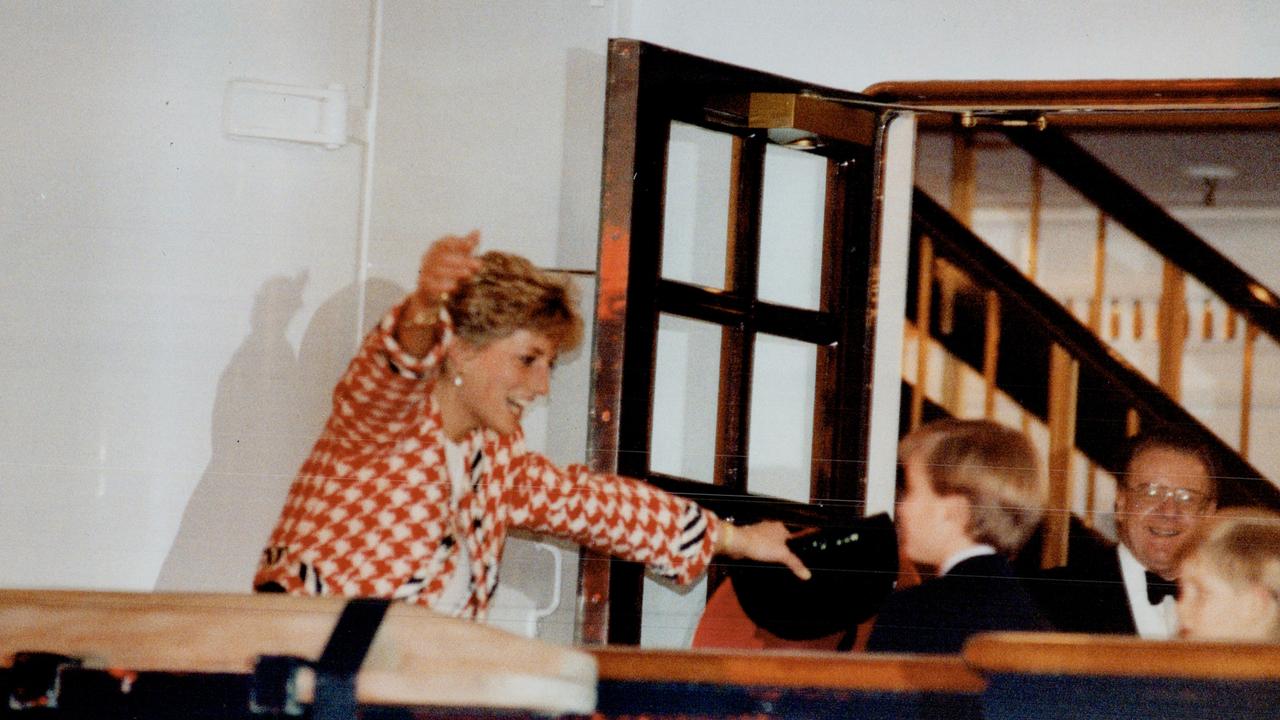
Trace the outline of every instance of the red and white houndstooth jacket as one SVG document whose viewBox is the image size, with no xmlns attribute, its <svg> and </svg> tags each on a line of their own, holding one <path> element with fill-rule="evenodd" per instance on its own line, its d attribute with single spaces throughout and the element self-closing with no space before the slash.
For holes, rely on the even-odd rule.
<svg viewBox="0 0 1280 720">
<path fill-rule="evenodd" d="M 441 415 L 431 396 L 438 365 L 453 337 L 446 314 L 443 340 L 424 358 L 415 358 L 399 348 L 394 332 L 404 303 L 392 308 L 365 340 L 334 391 L 332 415 L 293 484 L 254 579 L 255 587 L 273 583 L 294 594 L 391 597 L 431 606 L 439 599 L 463 556 L 458 545 L 464 542 L 470 562 L 470 595 L 460 615 L 482 619 L 497 585 L 499 564 L 508 527 L 561 536 L 598 550 L 648 565 L 659 574 L 684 584 L 700 577 L 711 557 L 720 520 L 697 505 L 636 480 L 592 473 L 580 464 L 559 468 L 543 455 L 525 450 L 522 435 L 502 436 L 488 429 L 474 431 L 463 443 L 472 482 L 454 505 L 445 457 Z"/>
</svg>

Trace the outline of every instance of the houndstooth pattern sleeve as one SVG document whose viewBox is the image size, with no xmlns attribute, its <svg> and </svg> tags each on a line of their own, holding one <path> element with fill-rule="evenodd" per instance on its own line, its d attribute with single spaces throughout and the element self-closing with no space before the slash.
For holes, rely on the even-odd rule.
<svg viewBox="0 0 1280 720">
<path fill-rule="evenodd" d="M 369 333 L 334 390 L 332 411 L 327 432 L 333 439 L 341 439 L 356 446 L 363 443 L 378 444 L 398 432 L 395 423 L 403 417 L 406 403 L 417 401 L 421 395 L 421 381 L 436 370 L 452 335 L 447 316 L 442 310 L 441 320 L 445 329 L 442 339 L 425 357 L 417 358 L 404 351 L 395 338 L 395 330 L 405 305 L 404 300 L 385 314 L 374 331 Z"/>
<path fill-rule="evenodd" d="M 713 513 L 686 499 L 672 495 L 646 483 L 624 477 L 592 473 L 582 464 L 560 468 L 538 453 L 525 453 L 513 462 L 510 509 L 512 524 L 532 531 L 564 536 L 591 548 L 629 560 L 644 563 L 660 575 L 682 584 L 693 582 L 703 574 L 713 555 L 719 520 Z"/>
</svg>

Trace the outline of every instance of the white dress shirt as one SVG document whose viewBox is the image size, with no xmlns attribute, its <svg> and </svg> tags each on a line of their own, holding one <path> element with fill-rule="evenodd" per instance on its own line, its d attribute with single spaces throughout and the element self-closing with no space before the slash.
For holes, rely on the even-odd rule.
<svg viewBox="0 0 1280 720">
<path fill-rule="evenodd" d="M 986 544 L 975 544 L 948 557 L 944 563 L 939 567 L 939 575 L 944 575 L 961 562 L 965 560 L 980 556 L 997 554 L 993 546 Z"/>
<path fill-rule="evenodd" d="M 1120 565 L 1125 587 L 1136 628 L 1139 636 L 1144 639 L 1166 640 L 1176 636 L 1178 629 L 1175 598 L 1168 596 L 1164 597 L 1159 604 L 1153 605 L 1148 600 L 1146 577 L 1146 569 L 1122 542 L 1118 547 Z"/>
</svg>

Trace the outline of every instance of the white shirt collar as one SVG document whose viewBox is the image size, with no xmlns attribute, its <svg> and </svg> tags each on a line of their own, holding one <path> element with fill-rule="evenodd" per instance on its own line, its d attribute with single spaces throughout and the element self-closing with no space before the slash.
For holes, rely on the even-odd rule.
<svg viewBox="0 0 1280 720">
<path fill-rule="evenodd" d="M 997 553 L 993 546 L 986 544 L 975 544 L 951 555 L 947 559 L 939 568 L 939 575 L 944 575 L 960 563 L 971 558 L 987 555 L 993 555 Z"/>
<path fill-rule="evenodd" d="M 1178 628 L 1175 599 L 1166 595 L 1158 605 L 1152 605 L 1148 600 L 1145 568 L 1126 545 L 1121 542 L 1118 546 L 1119 562 L 1126 592 L 1135 625 L 1139 636 L 1145 639 L 1166 640 L 1176 636 Z"/>
</svg>

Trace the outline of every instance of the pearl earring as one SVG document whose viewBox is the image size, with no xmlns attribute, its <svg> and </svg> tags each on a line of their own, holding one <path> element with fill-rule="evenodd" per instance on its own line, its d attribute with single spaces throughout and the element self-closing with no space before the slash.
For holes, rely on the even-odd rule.
<svg viewBox="0 0 1280 720">
<path fill-rule="evenodd" d="M 460 373 L 453 375 L 452 384 L 456 387 L 461 387 L 463 384 L 463 379 Z"/>
</svg>

